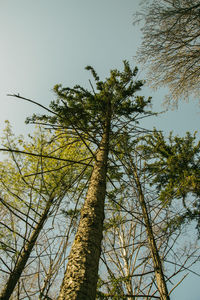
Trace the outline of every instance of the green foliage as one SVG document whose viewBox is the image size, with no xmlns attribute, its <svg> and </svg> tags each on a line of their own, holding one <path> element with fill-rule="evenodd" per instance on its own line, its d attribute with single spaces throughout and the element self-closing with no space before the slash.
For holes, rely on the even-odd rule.
<svg viewBox="0 0 200 300">
<path fill-rule="evenodd" d="M 29 154 L 20 155 L 22 154 L 10 152 L 10 160 L 1 163 L 1 181 L 5 186 L 9 186 L 12 190 L 16 190 L 17 195 L 24 193 L 27 187 L 33 192 L 32 196 L 35 200 L 31 200 L 38 203 L 38 194 L 45 194 L 54 198 L 55 194 L 60 195 L 72 184 L 75 177 L 79 175 L 83 167 L 74 162 L 84 160 L 87 165 L 88 152 L 82 142 L 74 140 L 66 130 L 62 131 L 55 131 L 53 135 L 49 132 L 41 128 L 36 128 L 35 134 L 26 139 L 21 136 L 18 138 L 13 135 L 9 123 L 5 131 L 5 136 L 3 139 L 3 146 L 9 149 L 18 150 Z M 31 153 L 39 155 L 37 156 L 31 155 Z M 53 156 L 56 159 L 52 159 Z"/>
<path fill-rule="evenodd" d="M 99 80 L 99 78 L 94 69 L 90 66 L 85 68 L 91 72 L 96 84 L 96 92 L 92 85 L 92 92 L 78 85 L 77 85 L 72 88 L 66 88 L 59 84 L 55 85 L 54 91 L 57 96 L 57 100 L 51 102 L 50 108 L 54 115 L 50 116 L 45 115 L 39 116 L 33 115 L 33 117 L 27 119 L 27 122 L 37 122 L 39 119 L 46 123 L 76 130 L 82 130 L 87 134 L 92 132 L 94 137 L 96 132 L 99 134 L 104 126 L 107 113 L 108 105 L 110 105 L 112 120 L 116 120 L 117 117 L 121 117 L 123 116 L 129 119 L 133 118 L 133 114 L 140 113 L 150 113 L 145 110 L 151 101 L 151 97 L 146 100 L 143 96 L 136 96 L 135 93 L 140 90 L 144 83 L 141 81 L 135 81 L 133 80 L 137 73 L 137 68 L 132 70 L 128 62 L 124 60 L 124 70 L 121 72 L 117 70 L 111 70 L 109 78 L 106 78 L 104 82 Z"/>
<path fill-rule="evenodd" d="M 145 169 L 151 178 L 151 184 L 156 186 L 159 193 L 159 199 L 169 205 L 173 199 L 181 199 L 186 212 L 181 217 L 179 216 L 177 220 L 174 220 L 176 226 L 185 220 L 189 220 L 196 219 L 200 226 L 200 220 L 199 216 L 200 212 L 200 142 L 196 142 L 196 133 L 193 135 L 188 132 L 185 137 L 172 136 L 172 132 L 166 140 L 161 132 L 154 130 L 153 134 L 145 136 L 142 140 L 146 143 L 139 147 L 143 154 L 146 160 L 146 164 Z M 192 196 L 192 204 L 189 203 Z"/>
<path fill-rule="evenodd" d="M 66 198 L 66 193 L 76 188 L 76 179 L 80 179 L 80 175 L 83 169 L 87 169 L 87 164 L 88 151 L 83 143 L 73 139 L 67 131 L 55 131 L 54 135 L 50 132 L 38 127 L 33 135 L 25 139 L 23 136 L 15 137 L 8 121 L 2 141 L 5 148 L 24 152 L 24 154 L 12 152 L 8 152 L 7 159 L 0 163 L 0 185 L 1 189 L 0 202 L 0 212 L 1 220 L 0 235 L 1 239 L 0 248 L 6 253 L 8 251 L 16 255 L 16 249 L 12 249 L 13 241 L 20 247 L 20 240 L 23 236 L 24 232 L 21 228 L 25 228 L 24 224 L 31 227 L 29 233 L 33 228 L 30 224 L 34 223 L 36 224 L 51 199 L 52 209 L 59 206 L 65 196 L 64 202 L 68 203 L 70 198 Z M 84 175 L 86 179 L 90 174 L 90 170 L 85 170 Z M 75 164 L 83 159 L 86 165 Z M 30 154 L 37 154 L 36 156 Z"/>
</svg>

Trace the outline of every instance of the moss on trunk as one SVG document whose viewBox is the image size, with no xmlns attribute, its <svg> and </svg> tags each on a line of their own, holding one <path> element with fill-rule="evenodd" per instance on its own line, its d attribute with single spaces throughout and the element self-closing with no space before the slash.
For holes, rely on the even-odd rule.
<svg viewBox="0 0 200 300">
<path fill-rule="evenodd" d="M 97 151 L 95 164 L 93 169 L 85 202 L 81 212 L 81 216 L 77 232 L 70 253 L 66 270 L 59 297 L 59 300 L 75 299 L 80 300 L 94 300 L 96 297 L 96 289 L 98 277 L 98 269 L 101 250 L 101 243 L 103 235 L 104 207 L 106 188 L 106 179 L 108 155 L 109 135 L 109 120 L 107 120 L 107 126 L 105 126 L 105 130 L 99 147 Z"/>
</svg>

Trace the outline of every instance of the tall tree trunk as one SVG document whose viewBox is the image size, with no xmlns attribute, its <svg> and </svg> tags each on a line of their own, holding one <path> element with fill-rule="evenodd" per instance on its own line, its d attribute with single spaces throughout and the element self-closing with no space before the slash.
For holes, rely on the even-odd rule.
<svg viewBox="0 0 200 300">
<path fill-rule="evenodd" d="M 38 223 L 32 233 L 29 239 L 26 243 L 15 266 L 7 281 L 3 290 L 0 295 L 0 300 L 8 300 L 12 294 L 14 289 L 16 286 L 24 269 L 29 258 L 33 248 L 35 244 L 39 234 L 40 233 L 47 218 L 49 210 L 51 206 L 52 202 L 51 198 L 47 203 L 44 211 Z"/>
<path fill-rule="evenodd" d="M 158 289 L 160 294 L 160 299 L 163 300 L 170 300 L 167 287 L 166 282 L 163 271 L 163 267 L 161 261 L 159 253 L 154 236 L 151 223 L 149 217 L 148 212 L 141 185 L 135 164 L 131 161 L 131 166 L 133 170 L 134 174 L 135 181 L 139 194 L 139 199 L 146 228 L 147 237 L 152 259 L 154 267 L 156 280 Z"/>
<path fill-rule="evenodd" d="M 81 216 L 80 221 L 73 245 L 72 246 L 60 293 L 58 300 L 94 300 L 96 297 L 96 291 L 98 276 L 98 269 L 101 250 L 101 243 L 103 235 L 104 207 L 106 188 L 106 180 L 107 166 L 109 142 L 110 121 L 108 115 L 108 118 L 100 145 L 97 151 L 96 158 L 91 177 L 87 194 L 83 208 L 81 212 Z"/>
</svg>

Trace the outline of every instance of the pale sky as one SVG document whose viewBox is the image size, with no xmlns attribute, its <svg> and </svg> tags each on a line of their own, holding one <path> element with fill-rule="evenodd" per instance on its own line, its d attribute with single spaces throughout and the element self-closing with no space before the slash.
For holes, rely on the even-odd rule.
<svg viewBox="0 0 200 300">
<path fill-rule="evenodd" d="M 0 104 L 0 130 L 4 129 L 4 122 L 7 118 L 11 123 L 16 134 L 29 132 L 33 126 L 24 124 L 25 118 L 35 112 L 42 111 L 29 103 L 5 96 L 10 93 L 18 93 L 22 96 L 30 98 L 47 106 L 51 100 L 55 98 L 52 92 L 53 86 L 58 83 L 71 87 L 77 83 L 89 88 L 89 73 L 83 69 L 87 65 L 92 65 L 103 79 L 108 76 L 110 68 L 122 68 L 122 60 L 127 59 L 134 67 L 135 63 L 133 58 L 140 43 L 141 33 L 138 27 L 132 25 L 133 14 L 137 9 L 139 0 L 27 0 L 0 0 Z M 177 134 L 184 135 L 186 131 L 192 131 L 199 130 L 200 107 L 197 100 L 187 103 L 182 103 L 178 110 L 170 111 L 160 117 L 146 120 L 145 125 L 148 129 L 154 126 L 168 134 L 172 130 Z M 199 278 L 189 275 L 172 296 L 171 300 L 199 300 Z M 161 104 L 166 93 L 166 89 L 160 89 L 155 93 L 149 88 L 145 88 L 145 95 L 153 96 L 153 106 L 156 111 L 162 110 Z M 145 79 L 145 71 L 140 71 L 138 78 Z"/>
</svg>

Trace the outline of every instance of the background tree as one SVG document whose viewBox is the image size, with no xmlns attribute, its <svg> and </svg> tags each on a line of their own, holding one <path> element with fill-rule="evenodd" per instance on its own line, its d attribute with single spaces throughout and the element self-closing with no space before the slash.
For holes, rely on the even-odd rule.
<svg viewBox="0 0 200 300">
<path fill-rule="evenodd" d="M 22 290 L 30 295 L 35 292 L 31 286 L 27 287 L 27 280 L 22 280 L 23 284 L 19 289 L 19 283 L 20 277 L 29 278 L 28 282 L 35 282 L 30 274 L 31 270 L 36 277 L 41 276 L 41 270 L 36 271 L 34 267 L 39 259 L 40 262 L 40 255 L 43 255 L 43 266 L 45 265 L 44 258 L 45 247 L 38 247 L 42 239 L 48 240 L 48 249 L 53 246 L 52 239 L 53 235 L 48 230 L 49 225 L 56 227 L 57 224 L 56 215 L 62 206 L 62 202 L 68 203 L 66 196 L 67 191 L 73 186 L 75 190 L 76 182 L 81 176 L 82 169 L 81 165 L 75 168 L 74 163 L 70 162 L 70 158 L 81 160 L 85 156 L 86 152 L 85 147 L 79 141 L 73 141 L 67 133 L 57 132 L 58 137 L 56 141 L 52 140 L 51 134 L 38 129 L 34 136 L 30 137 L 28 141 L 21 137 L 17 138 L 13 136 L 9 124 L 6 129 L 6 135 L 3 141 L 5 148 L 12 149 L 10 158 L 1 163 L 1 196 L 0 200 L 5 216 L 9 216 L 9 220 L 5 217 L 1 222 L 1 230 L 2 234 L 1 245 L 1 259 L 4 267 L 1 270 L 6 276 L 3 290 L 1 292 L 1 299 L 9 299 L 18 283 L 17 295 L 22 295 Z M 15 153 L 20 149 L 31 155 Z M 64 251 L 69 240 L 65 237 L 64 248 L 60 246 Z M 54 156 L 55 160 L 45 157 L 50 153 Z M 51 277 L 53 277 L 52 266 L 51 262 Z M 30 259 L 31 253 L 36 258 Z M 60 241 L 56 238 L 54 232 L 54 240 Z M 41 291 L 44 295 L 44 285 Z M 25 267 L 29 261 L 28 268 Z M 37 241 L 40 235 L 40 242 Z M 31 156 L 32 152 L 36 156 Z"/>
<path fill-rule="evenodd" d="M 151 177 L 151 184 L 156 185 L 160 200 L 167 205 L 171 205 L 174 202 L 182 203 L 182 208 L 181 213 L 178 214 L 171 223 L 171 226 L 175 228 L 195 219 L 198 231 L 199 231 L 200 217 L 200 170 L 199 166 L 200 158 L 200 142 L 196 141 L 196 134 L 187 133 L 185 137 L 172 136 L 172 132 L 167 140 L 161 132 L 154 130 L 153 134 L 144 136 L 145 143 L 141 146 L 146 160 L 146 165 L 145 167 Z"/>
<path fill-rule="evenodd" d="M 200 48 L 200 31 L 199 27 L 200 21 L 200 4 L 199 0 L 152 0 L 141 2 L 142 8 L 135 16 L 135 22 L 143 20 L 142 34 L 143 33 L 142 43 L 137 52 L 138 61 L 143 63 L 148 67 L 149 71 L 147 77 L 151 85 L 158 87 L 169 86 L 170 94 L 167 99 L 169 103 L 177 104 L 177 100 L 182 97 L 187 98 L 192 95 L 199 98 L 200 62 L 199 58 Z"/>
<path fill-rule="evenodd" d="M 128 143 L 125 136 L 123 140 L 124 145 L 124 149 L 126 153 L 125 158 L 122 162 L 124 166 L 129 174 L 129 179 L 130 183 L 134 188 L 138 196 L 138 201 L 141 209 L 143 221 L 145 225 L 146 234 L 148 242 L 149 249 L 151 254 L 151 258 L 154 266 L 155 276 L 158 288 L 160 295 L 161 300 L 169 300 L 169 294 L 166 281 L 164 274 L 164 270 L 160 255 L 156 241 L 155 235 L 153 231 L 153 227 L 151 219 L 151 214 L 148 209 L 145 197 L 144 191 L 145 189 L 143 181 L 143 175 L 138 167 L 138 163 L 136 159 L 131 155 L 130 148 L 135 147 L 135 141 L 133 141 L 133 144 Z"/>
</svg>

